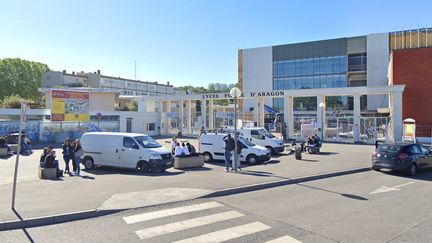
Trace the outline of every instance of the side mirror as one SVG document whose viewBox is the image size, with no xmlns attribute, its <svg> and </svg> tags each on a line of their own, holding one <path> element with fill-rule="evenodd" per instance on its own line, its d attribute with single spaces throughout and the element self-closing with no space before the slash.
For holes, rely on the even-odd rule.
<svg viewBox="0 0 432 243">
<path fill-rule="evenodd" d="M 138 144 L 133 144 L 133 149 L 139 149 L 139 148 Z"/>
</svg>

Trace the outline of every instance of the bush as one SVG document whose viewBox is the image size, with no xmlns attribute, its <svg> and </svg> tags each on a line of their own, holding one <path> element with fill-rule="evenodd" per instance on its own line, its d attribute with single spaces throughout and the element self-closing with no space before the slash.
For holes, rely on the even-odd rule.
<svg viewBox="0 0 432 243">
<path fill-rule="evenodd" d="M 4 98 L 0 105 L 3 108 L 13 108 L 17 109 L 21 108 L 21 101 L 26 101 L 19 96 L 17 95 L 12 95 Z"/>
<path fill-rule="evenodd" d="M 125 105 L 125 110 L 128 111 L 138 111 L 138 105 L 136 101 L 133 100 L 129 102 Z"/>
</svg>

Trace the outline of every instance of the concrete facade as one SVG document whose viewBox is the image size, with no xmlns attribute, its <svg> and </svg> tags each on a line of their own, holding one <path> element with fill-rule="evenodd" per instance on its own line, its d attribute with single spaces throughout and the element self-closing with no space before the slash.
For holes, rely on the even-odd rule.
<svg viewBox="0 0 432 243">
<path fill-rule="evenodd" d="M 389 33 L 382 33 L 380 34 L 372 34 L 367 36 L 367 85 L 372 87 L 377 86 L 382 86 L 388 84 L 387 74 L 388 76 L 389 52 Z M 383 107 L 388 104 L 388 98 L 384 95 L 376 95 L 372 96 L 367 96 L 367 106 L 368 110 L 375 110 L 379 108 Z"/>
<path fill-rule="evenodd" d="M 247 92 L 263 90 L 269 90 L 269 85 L 273 84 L 272 83 L 273 75 L 273 67 L 272 63 L 273 57 L 272 47 L 265 47 L 261 48 L 255 48 L 251 49 L 243 50 L 243 66 L 242 70 L 243 74 L 243 92 Z M 255 101 L 251 100 L 244 100 L 243 102 L 244 112 L 251 112 L 251 108 L 255 108 Z M 267 97 L 264 101 L 264 104 L 267 105 L 272 106 L 272 99 Z"/>
</svg>

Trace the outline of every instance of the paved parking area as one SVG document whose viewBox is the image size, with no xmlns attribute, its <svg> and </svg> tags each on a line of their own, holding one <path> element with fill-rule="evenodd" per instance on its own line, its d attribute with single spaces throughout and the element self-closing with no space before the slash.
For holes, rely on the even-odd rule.
<svg viewBox="0 0 432 243">
<path fill-rule="evenodd" d="M 97 207 L 114 194 L 131 192 L 135 192 L 174 187 L 216 190 L 290 178 L 300 177 L 343 170 L 369 166 L 370 157 L 373 150 L 373 146 L 354 145 L 324 144 L 321 155 L 305 155 L 302 161 L 295 160 L 293 156 L 284 153 L 273 158 L 268 163 L 254 166 L 244 166 L 242 173 L 224 173 L 223 168 L 223 162 L 208 163 L 204 167 L 187 170 L 170 169 L 165 173 L 157 173 L 139 174 L 134 171 L 103 167 L 88 171 L 82 170 L 82 177 L 72 177 L 66 176 L 60 180 L 38 180 L 37 175 L 37 163 L 41 150 L 36 150 L 32 156 L 22 157 L 20 164 L 16 206 L 22 217 L 27 218 L 92 209 Z M 5 195 L 0 198 L 0 218 L 7 220 L 13 220 L 17 218 L 10 209 L 12 182 L 15 157 L 0 161 L 2 165 L 0 172 L 0 195 Z M 162 145 L 169 147 L 169 143 L 165 143 L 166 140 L 159 140 Z M 190 140 L 192 144 L 197 144 L 197 140 Z"/>
</svg>

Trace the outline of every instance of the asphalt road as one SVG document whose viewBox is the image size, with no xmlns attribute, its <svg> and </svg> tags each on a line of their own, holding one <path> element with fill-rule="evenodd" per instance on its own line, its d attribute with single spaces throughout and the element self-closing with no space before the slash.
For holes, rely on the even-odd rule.
<svg viewBox="0 0 432 243">
<path fill-rule="evenodd" d="M 170 242 L 182 240 L 186 242 L 207 242 L 227 240 L 231 242 L 265 242 L 283 237 L 285 242 L 431 242 L 432 236 L 432 172 L 424 172 L 413 178 L 406 177 L 402 174 L 371 172 L 366 172 L 274 188 L 224 197 L 196 200 L 129 211 L 104 217 L 49 226 L 4 232 L 0 232 L 0 242 L 26 242 L 30 239 L 36 242 Z"/>
</svg>

